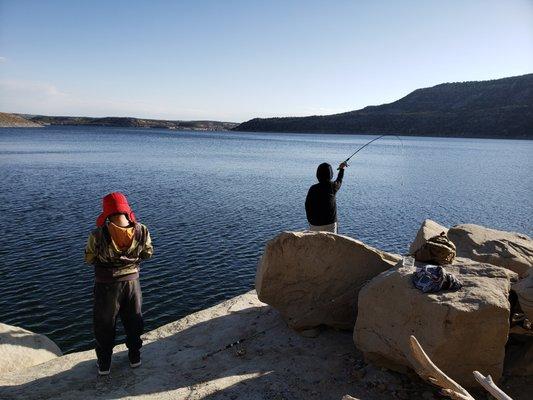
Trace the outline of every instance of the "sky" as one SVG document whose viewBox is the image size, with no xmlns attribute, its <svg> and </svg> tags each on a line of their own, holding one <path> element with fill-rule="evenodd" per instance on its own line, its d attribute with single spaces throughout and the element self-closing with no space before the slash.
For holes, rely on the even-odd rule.
<svg viewBox="0 0 533 400">
<path fill-rule="evenodd" d="M 256 117 L 293 116 L 337 113 L 393 101 L 418 88 L 449 82 L 494 79 L 533 72 L 533 0 L 446 0 L 300 1 L 218 0 L 162 1 L 0 0 L 0 111 L 45 115 L 112 116 L 191 120 L 206 119 L 240 122 Z"/>
</svg>

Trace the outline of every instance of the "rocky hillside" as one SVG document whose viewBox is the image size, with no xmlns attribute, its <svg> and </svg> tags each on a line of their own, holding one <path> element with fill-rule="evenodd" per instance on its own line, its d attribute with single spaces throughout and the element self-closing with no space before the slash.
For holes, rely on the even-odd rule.
<svg viewBox="0 0 533 400">
<path fill-rule="evenodd" d="M 38 123 L 30 121 L 18 115 L 0 112 L 0 128 L 6 128 L 29 127 L 39 127 L 43 126 Z"/>
<path fill-rule="evenodd" d="M 190 121 L 168 120 L 143 119 L 128 117 L 110 117 L 98 118 L 86 117 L 54 116 L 29 115 L 31 116 L 24 116 L 34 122 L 45 125 L 74 125 L 97 126 L 122 127 L 155 128 L 183 130 L 195 130 L 212 131 L 229 130 L 236 126 L 236 123 L 215 121 Z"/>
<path fill-rule="evenodd" d="M 233 129 L 241 131 L 292 132 L 357 133 L 362 134 L 395 134 L 421 136 L 506 138 L 533 139 L 533 74 L 519 76 L 487 81 L 447 83 L 428 88 L 418 89 L 395 102 L 378 106 L 369 106 L 359 110 L 338 114 L 320 116 L 254 119 L 241 124 Z"/>
</svg>

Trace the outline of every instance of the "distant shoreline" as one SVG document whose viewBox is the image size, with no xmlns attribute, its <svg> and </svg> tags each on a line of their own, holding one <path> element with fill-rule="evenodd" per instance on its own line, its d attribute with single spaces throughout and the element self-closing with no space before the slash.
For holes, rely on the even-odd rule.
<svg viewBox="0 0 533 400">
<path fill-rule="evenodd" d="M 482 136 L 452 135 L 447 135 L 429 134 L 425 135 L 415 134 L 407 134 L 403 133 L 393 134 L 377 132 L 373 133 L 369 132 L 362 133 L 344 132 L 303 132 L 299 131 L 295 132 L 263 131 L 242 131 L 227 129 L 211 129 L 187 128 L 183 127 L 178 129 L 172 129 L 161 127 L 125 126 L 99 125 L 69 124 L 64 124 L 58 125 L 48 124 L 37 126 L 0 126 L 0 131 L 3 127 L 7 129 L 14 128 L 29 128 L 66 127 L 111 128 L 117 128 L 146 130 L 156 130 L 182 132 L 219 132 L 239 134 L 256 134 L 279 135 L 289 134 L 292 135 L 318 135 L 327 136 L 331 135 L 354 136 L 377 136 L 384 135 L 392 137 L 390 138 L 401 137 L 425 138 L 446 139 L 482 139 L 505 140 L 513 140 L 532 141 L 533 139 L 526 137 Z"/>
<path fill-rule="evenodd" d="M 354 136 L 379 136 L 383 135 L 393 137 L 403 137 L 426 138 L 458 139 L 483 139 L 506 140 L 514 140 L 533 141 L 533 138 L 527 137 L 521 137 L 489 136 L 452 135 L 438 134 L 409 134 L 404 132 L 400 133 L 368 132 L 363 133 L 347 132 L 332 132 L 310 131 L 306 132 L 298 131 L 248 131 L 232 130 L 233 133 L 270 134 L 284 135 L 282 134 L 322 135 L 326 136 L 331 135 Z"/>
<path fill-rule="evenodd" d="M 186 129 L 204 131 L 225 130 L 229 130 L 237 126 L 237 123 L 220 121 L 202 120 L 191 121 L 146 119 L 129 117 L 101 117 L 103 118 L 89 117 L 55 116 L 33 115 L 18 114 L 17 116 L 24 118 L 28 121 L 42 125 L 94 126 L 124 127 L 137 128 L 156 128 L 172 130 L 177 130 Z"/>
</svg>

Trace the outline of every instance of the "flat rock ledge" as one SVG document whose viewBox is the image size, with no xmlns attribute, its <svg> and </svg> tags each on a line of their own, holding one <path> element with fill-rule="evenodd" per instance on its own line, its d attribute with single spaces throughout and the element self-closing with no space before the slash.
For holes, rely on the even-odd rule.
<svg viewBox="0 0 533 400">
<path fill-rule="evenodd" d="M 143 366 L 133 370 L 128 365 L 126 347 L 122 345 L 116 346 L 110 376 L 97 377 L 94 350 L 69 354 L 40 365 L 12 373 L 0 375 L 0 399 L 132 399 L 222 399 L 271 400 L 292 399 L 340 400 L 347 393 L 363 399 L 380 399 L 383 394 L 372 385 L 367 385 L 354 373 L 356 362 L 362 358 L 352 343 L 350 332 L 324 331 L 319 337 L 311 339 L 302 337 L 289 328 L 274 309 L 258 300 L 254 290 L 210 308 L 193 314 L 145 334 L 142 355 Z M 427 386 L 421 382 L 409 386 L 415 393 L 427 390 Z M 244 338 L 241 344 L 226 348 L 230 344 Z M 370 377 L 374 368 L 367 366 Z"/>
<path fill-rule="evenodd" d="M 26 368 L 43 363 L 62 355 L 62 353 L 58 346 L 51 340 L 43 335 L 38 334 L 22 328 L 0 323 L 0 375 L 9 372 L 19 371 Z"/>
<path fill-rule="evenodd" d="M 97 399 L 228 400 L 340 400 L 345 395 L 362 400 L 401 399 L 438 399 L 438 390 L 413 375 L 406 375 L 378 368 L 364 362 L 362 355 L 354 346 L 351 332 L 325 329 L 315 338 L 305 338 L 288 328 L 277 311 L 258 300 L 254 290 L 144 334 L 143 365 L 137 369 L 130 369 L 124 344 L 116 347 L 111 372 L 108 377 L 97 377 L 94 350 L 69 354 L 21 371 L 0 375 L 0 400 L 31 399 Z M 533 384 L 533 378 L 510 377 L 502 383 L 506 391 L 514 400 L 529 400 L 529 390 Z M 244 338 L 240 344 L 226 348 L 230 344 Z"/>
</svg>

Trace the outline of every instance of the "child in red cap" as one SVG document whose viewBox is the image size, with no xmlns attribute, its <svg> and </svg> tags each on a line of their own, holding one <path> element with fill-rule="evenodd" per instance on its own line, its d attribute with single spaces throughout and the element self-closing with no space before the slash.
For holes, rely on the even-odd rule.
<svg viewBox="0 0 533 400">
<path fill-rule="evenodd" d="M 103 197 L 103 210 L 96 222 L 97 227 L 89 236 L 85 252 L 85 261 L 89 264 L 94 265 L 95 273 L 93 325 L 96 342 L 95 348 L 98 361 L 98 373 L 103 376 L 110 373 L 111 358 L 115 340 L 115 331 L 116 319 L 120 315 L 126 334 L 126 343 L 131 367 L 135 368 L 141 365 L 140 350 L 142 343 L 143 322 L 141 308 L 142 296 L 139 278 L 140 262 L 151 257 L 154 252 L 148 228 L 137 222 L 124 194 L 115 192 Z"/>
</svg>

